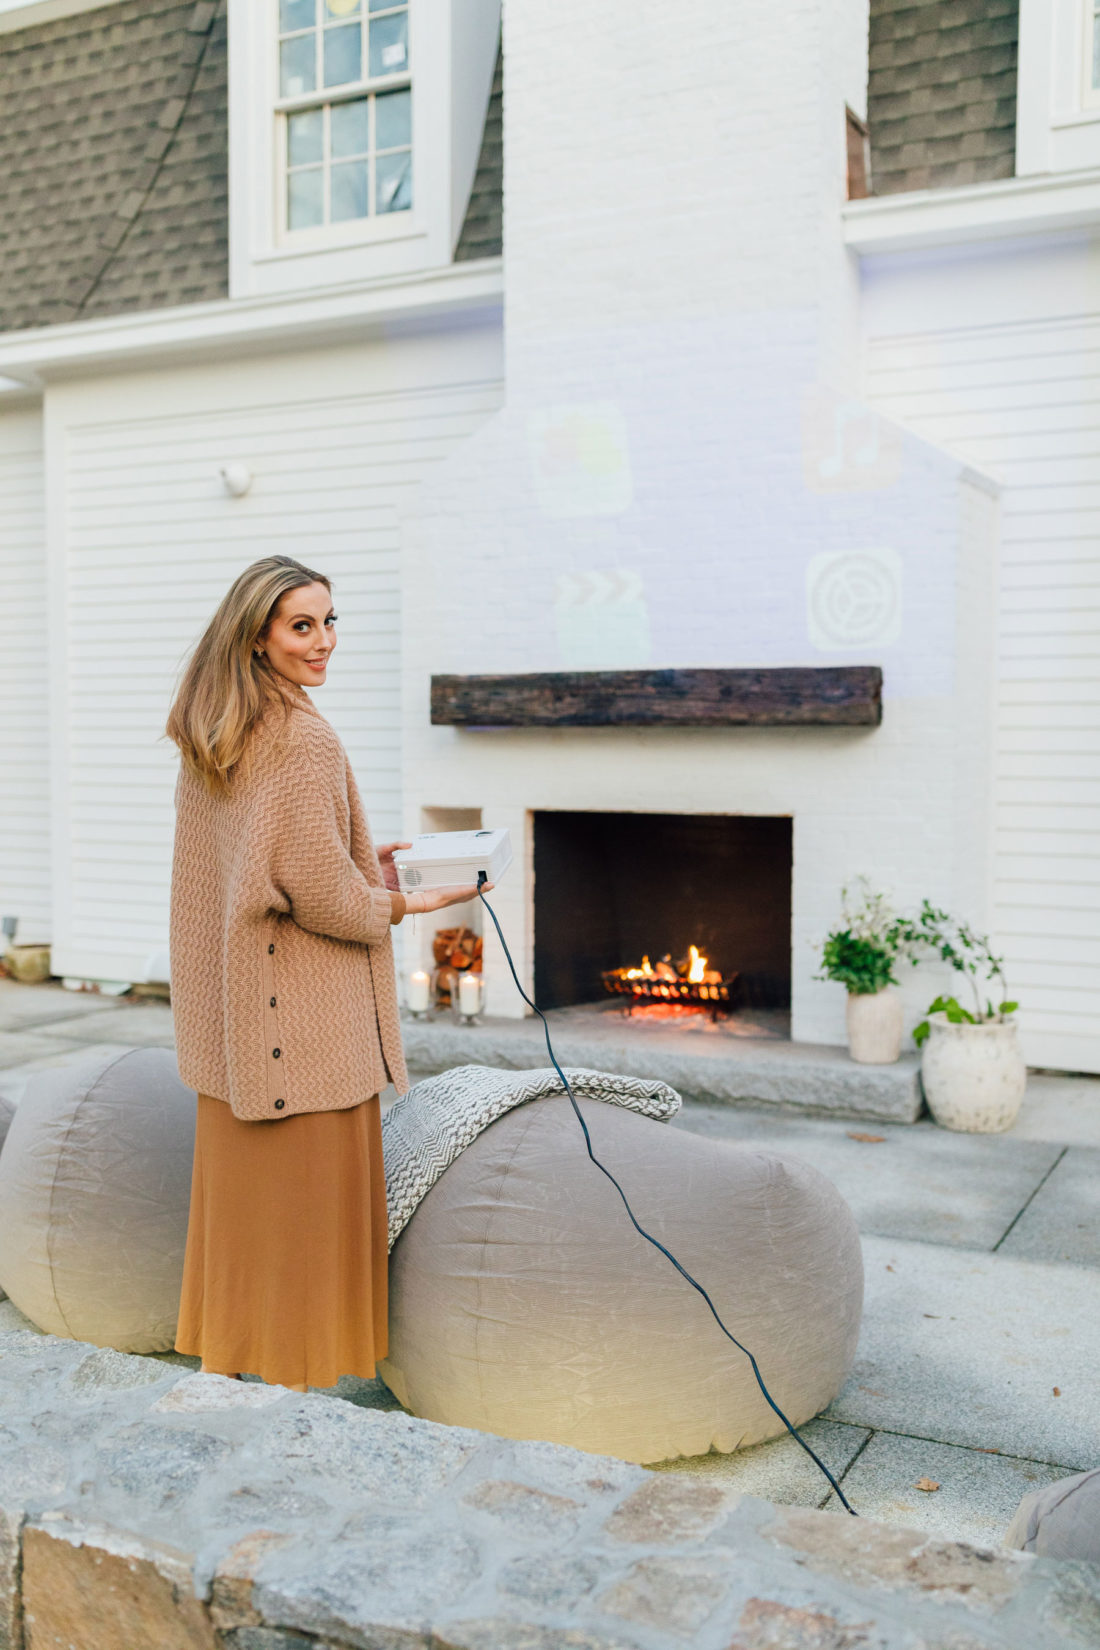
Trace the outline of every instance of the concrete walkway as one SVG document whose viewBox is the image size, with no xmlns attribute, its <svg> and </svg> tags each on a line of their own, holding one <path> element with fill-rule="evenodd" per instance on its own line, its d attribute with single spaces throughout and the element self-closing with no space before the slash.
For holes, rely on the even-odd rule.
<svg viewBox="0 0 1100 1650">
<path fill-rule="evenodd" d="M 687 1104 L 674 1126 L 806 1157 L 834 1181 L 850 1203 L 863 1233 L 868 1291 L 860 1347 L 853 1375 L 826 1415 L 805 1428 L 805 1436 L 828 1462 L 856 1509 L 873 1518 L 985 1543 L 998 1541 L 1021 1495 L 1038 1485 L 1100 1463 L 1100 1079 L 1032 1075 L 1023 1113 L 1014 1131 L 1004 1136 L 955 1136 L 925 1120 L 909 1125 L 878 1124 L 746 1107 Z M 22 987 L 0 980 L 0 1091 L 17 1099 L 32 1071 L 68 1062 L 90 1046 L 171 1045 L 171 1015 L 166 1005 L 63 993 L 58 986 Z M 658 1469 L 711 1477 L 776 1502 L 822 1507 L 831 1497 L 817 1469 L 792 1440 L 786 1438 L 742 1453 L 667 1463 Z M 380 1383 L 345 1381 L 340 1393 L 369 1407 L 394 1407 Z M 10 1303 L 2 1303 L 0 1325 L 11 1327 L 18 1317 Z"/>
</svg>

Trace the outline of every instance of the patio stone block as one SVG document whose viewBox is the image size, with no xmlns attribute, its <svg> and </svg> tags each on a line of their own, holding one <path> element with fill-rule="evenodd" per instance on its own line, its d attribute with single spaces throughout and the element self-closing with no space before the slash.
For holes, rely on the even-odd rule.
<svg viewBox="0 0 1100 1650">
<path fill-rule="evenodd" d="M 820 1516 L 804 1509 L 788 1509 L 762 1531 L 763 1536 L 798 1552 L 811 1570 L 860 1585 L 876 1585 L 950 1599 L 976 1611 L 991 1612 L 1016 1596 L 1027 1575 L 1014 1553 L 997 1554 L 962 1543 L 920 1539 L 907 1529 L 893 1529 L 888 1535 L 876 1527 L 846 1516 Z"/>
<path fill-rule="evenodd" d="M 1100 1315 L 1096 1311 L 1097 1276 L 1085 1268 L 1058 1267 L 991 1254 L 867 1236 L 863 1241 L 867 1293 L 861 1339 L 851 1378 L 826 1413 L 832 1419 L 979 1449 L 994 1449 L 1021 1459 L 1051 1463 L 1070 1472 L 1090 1468 L 1100 1457 L 1100 1417 L 1095 1400 L 1096 1370 L 1100 1360 Z"/>
<path fill-rule="evenodd" d="M 215 1632 L 203 1603 L 195 1596 L 188 1555 L 126 1533 L 59 1523 L 30 1525 L 23 1536 L 23 1594 L 27 1635 L 35 1650 L 120 1650 L 120 1646 L 156 1646 L 158 1650 L 217 1650 Z"/>
<path fill-rule="evenodd" d="M 1075 1147 L 1066 1152 L 1006 1236 L 999 1252 L 1006 1256 L 1100 1268 L 1100 1150 Z"/>
</svg>

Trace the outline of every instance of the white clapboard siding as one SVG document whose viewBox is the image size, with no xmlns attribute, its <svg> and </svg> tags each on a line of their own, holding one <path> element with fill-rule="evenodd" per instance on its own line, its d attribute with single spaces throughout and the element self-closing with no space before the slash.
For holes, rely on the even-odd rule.
<svg viewBox="0 0 1100 1650">
<path fill-rule="evenodd" d="M 63 933 L 57 949 L 66 972 L 103 978 L 144 978 L 152 957 L 166 947 L 176 751 L 161 735 L 178 671 L 231 581 L 251 561 L 271 553 L 290 554 L 333 579 L 340 642 L 327 685 L 316 698 L 347 744 L 378 839 L 395 838 L 401 831 L 399 518 L 424 476 L 500 404 L 499 384 L 480 381 L 400 393 L 309 396 L 296 373 L 281 400 L 227 406 L 221 377 L 207 407 L 152 416 L 76 419 L 65 429 L 65 558 L 67 602 L 67 792 L 65 803 Z M 217 471 L 228 458 L 246 465 L 254 478 L 246 497 L 228 498 Z"/>
<path fill-rule="evenodd" d="M 1056 320 L 962 327 L 917 335 L 871 338 L 866 349 L 867 394 L 878 406 L 918 432 L 991 470 L 1003 481 L 993 924 L 1014 994 L 1022 1001 L 1025 1050 L 1031 1063 L 1064 1069 L 1100 1072 L 1100 318 L 1100 314 Z"/>
<path fill-rule="evenodd" d="M 42 421 L 39 409 L 0 411 L 0 580 L 4 594 L 4 643 L 0 650 L 0 914 L 18 917 L 17 940 L 33 943 L 50 939 L 48 659 Z"/>
</svg>

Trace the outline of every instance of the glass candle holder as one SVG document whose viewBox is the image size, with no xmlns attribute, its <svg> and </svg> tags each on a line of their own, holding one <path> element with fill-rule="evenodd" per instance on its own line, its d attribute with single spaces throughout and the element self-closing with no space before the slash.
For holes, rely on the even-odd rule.
<svg viewBox="0 0 1100 1650">
<path fill-rule="evenodd" d="M 458 973 L 452 991 L 452 1013 L 456 1023 L 472 1024 L 479 1019 L 484 1010 L 485 1002 L 485 984 L 483 974 L 470 970 L 465 970 Z"/>
</svg>

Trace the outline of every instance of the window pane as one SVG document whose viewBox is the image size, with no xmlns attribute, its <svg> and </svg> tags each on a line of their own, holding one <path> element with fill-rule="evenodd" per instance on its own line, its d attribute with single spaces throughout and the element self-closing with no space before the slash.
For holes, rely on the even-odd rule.
<svg viewBox="0 0 1100 1650">
<path fill-rule="evenodd" d="M 368 183 L 367 162 L 363 160 L 332 166 L 331 181 L 331 217 L 334 222 L 367 217 L 368 211 Z"/>
<path fill-rule="evenodd" d="M 314 90 L 316 82 L 315 53 L 315 38 L 313 34 L 307 34 L 283 42 L 280 47 L 280 83 L 282 96 L 296 96 Z"/>
<path fill-rule="evenodd" d="M 411 152 L 405 151 L 378 157 L 376 164 L 376 211 L 380 214 L 410 209 L 412 204 Z"/>
<path fill-rule="evenodd" d="M 358 81 L 361 77 L 361 29 L 359 24 L 326 29 L 324 33 L 324 86 L 332 86 Z"/>
<path fill-rule="evenodd" d="M 321 162 L 323 158 L 323 114 L 319 108 L 289 115 L 287 123 L 288 129 L 288 165 L 292 167 Z"/>
<path fill-rule="evenodd" d="M 408 89 L 378 95 L 375 100 L 376 106 L 376 148 L 380 150 L 409 145 L 411 141 L 411 94 Z"/>
<path fill-rule="evenodd" d="M 315 0 L 280 0 L 280 32 L 289 33 L 312 27 L 315 20 Z"/>
<path fill-rule="evenodd" d="M 326 0 L 325 10 L 326 18 L 345 18 L 359 12 L 360 0 Z"/>
<path fill-rule="evenodd" d="M 323 171 L 320 167 L 292 173 L 288 176 L 288 227 L 294 230 L 320 225 L 323 221 Z"/>
<path fill-rule="evenodd" d="M 369 8 L 372 13 L 395 9 L 402 4 L 402 0 L 370 0 Z"/>
<path fill-rule="evenodd" d="M 331 152 L 334 157 L 365 155 L 369 147 L 369 99 L 363 98 L 347 103 L 333 105 L 331 111 Z"/>
<path fill-rule="evenodd" d="M 369 40 L 370 76 L 376 76 L 403 72 L 408 67 L 408 21 L 406 12 L 391 16 L 383 16 L 371 22 Z"/>
</svg>

